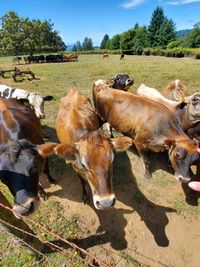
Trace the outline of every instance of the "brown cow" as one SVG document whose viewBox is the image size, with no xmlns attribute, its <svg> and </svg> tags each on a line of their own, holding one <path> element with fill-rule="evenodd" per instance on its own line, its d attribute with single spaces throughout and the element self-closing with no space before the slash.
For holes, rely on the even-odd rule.
<svg viewBox="0 0 200 267">
<path fill-rule="evenodd" d="M 176 79 L 176 80 L 170 82 L 167 86 L 164 93 L 165 97 L 167 97 L 169 99 L 180 102 L 183 102 L 186 95 L 186 87 L 184 83 L 180 80 Z"/>
<path fill-rule="evenodd" d="M 102 120 L 108 122 L 118 131 L 134 139 L 133 143 L 134 143 L 138 151 L 144 162 L 145 168 L 145 176 L 151 177 L 149 170 L 149 163 L 147 155 L 147 151 L 149 150 L 157 152 L 167 149 L 169 150 L 169 158 L 174 169 L 175 173 L 175 177 L 178 181 L 187 182 L 190 180 L 189 169 L 190 165 L 199 158 L 199 151 L 197 142 L 188 138 L 188 137 L 183 131 L 174 113 L 167 109 L 165 105 L 137 95 L 119 90 L 112 90 L 101 80 L 97 80 L 93 86 L 93 96 L 97 114 L 99 115 Z"/>
<path fill-rule="evenodd" d="M 45 165 L 45 158 L 49 155 L 53 154 L 56 144 L 42 144 L 44 143 L 41 132 L 40 123 L 34 112 L 31 108 L 26 107 L 17 100 L 0 98 L 0 126 L 1 130 L 0 139 L 0 173 L 1 181 L 7 185 L 14 197 L 14 203 L 13 210 L 16 215 L 32 212 L 37 208 L 39 201 L 38 194 L 39 180 L 39 176 L 44 173 L 48 176 L 51 182 L 52 180 L 48 171 L 48 167 L 47 162 Z"/>
<path fill-rule="evenodd" d="M 63 143 L 56 148 L 56 153 L 64 158 L 71 154 L 76 156 L 72 164 L 73 168 L 80 178 L 83 186 L 83 196 L 85 201 L 87 197 L 86 180 L 89 184 L 93 195 L 93 202 L 96 209 L 104 209 L 112 207 L 115 202 L 115 196 L 113 192 L 112 179 L 112 165 L 114 157 L 113 151 L 123 151 L 132 145 L 132 138 L 120 137 L 115 139 L 111 142 L 104 133 L 99 130 L 99 121 L 88 97 L 79 94 L 77 91 L 71 90 L 67 95 L 67 96 L 61 99 L 56 124 L 56 129 L 58 137 L 61 143 Z"/>
<path fill-rule="evenodd" d="M 108 52 L 104 52 L 103 55 L 103 59 L 106 58 L 108 59 Z"/>
</svg>

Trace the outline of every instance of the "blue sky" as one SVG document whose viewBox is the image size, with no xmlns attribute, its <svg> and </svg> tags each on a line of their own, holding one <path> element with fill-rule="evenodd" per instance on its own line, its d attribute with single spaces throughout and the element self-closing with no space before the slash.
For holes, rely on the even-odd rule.
<svg viewBox="0 0 200 267">
<path fill-rule="evenodd" d="M 99 45 L 103 37 L 107 33 L 111 39 L 111 37 L 116 34 L 121 33 L 133 27 L 137 21 L 140 25 L 148 25 L 150 21 L 153 11 L 158 5 L 162 7 L 166 16 L 175 22 L 177 30 L 192 28 L 194 24 L 200 20 L 200 0 L 70 0 L 16 0 L 0 0 L 0 17 L 11 10 L 15 11 L 19 16 L 24 17 L 44 19 L 51 19 L 54 24 L 54 28 L 59 31 L 65 43 L 67 44 L 75 42 L 79 40 L 82 42 L 85 37 L 92 38 L 94 45 Z"/>
</svg>

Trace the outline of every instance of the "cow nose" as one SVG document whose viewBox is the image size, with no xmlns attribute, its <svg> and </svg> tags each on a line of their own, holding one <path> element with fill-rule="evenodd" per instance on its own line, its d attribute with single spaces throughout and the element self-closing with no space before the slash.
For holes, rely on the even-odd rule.
<svg viewBox="0 0 200 267">
<path fill-rule="evenodd" d="M 127 79 L 126 84 L 127 82 L 127 86 L 129 84 L 133 84 L 133 80 L 131 79 Z"/>
<path fill-rule="evenodd" d="M 100 198 L 99 197 L 97 201 L 97 198 L 94 202 L 95 207 L 100 210 L 107 209 L 113 207 L 115 205 L 116 199 L 114 195 L 113 194 L 108 197 Z"/>
<path fill-rule="evenodd" d="M 45 114 L 41 115 L 40 114 L 39 119 L 45 119 L 45 115 L 43 115 Z"/>
<path fill-rule="evenodd" d="M 39 200 L 36 200 L 32 199 L 32 200 L 25 202 L 27 203 L 21 204 L 15 204 L 13 207 L 13 212 L 16 217 L 19 218 L 19 215 L 23 215 L 32 213 L 36 210 L 38 205 L 39 205 Z"/>
<path fill-rule="evenodd" d="M 186 178 L 182 176 L 179 176 L 178 179 L 178 181 L 183 183 L 187 183 L 192 179 L 190 178 Z"/>
</svg>

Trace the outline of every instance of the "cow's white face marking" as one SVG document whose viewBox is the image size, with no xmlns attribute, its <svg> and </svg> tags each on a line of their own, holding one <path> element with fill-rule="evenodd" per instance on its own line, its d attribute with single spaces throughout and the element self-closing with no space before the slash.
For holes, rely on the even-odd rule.
<svg viewBox="0 0 200 267">
<path fill-rule="evenodd" d="M 104 80 L 100 79 L 95 82 L 95 86 L 97 86 L 105 84 Z"/>
</svg>

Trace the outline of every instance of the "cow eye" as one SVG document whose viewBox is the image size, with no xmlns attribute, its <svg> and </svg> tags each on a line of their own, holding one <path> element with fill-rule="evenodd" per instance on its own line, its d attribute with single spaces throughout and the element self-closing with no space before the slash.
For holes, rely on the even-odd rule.
<svg viewBox="0 0 200 267">
<path fill-rule="evenodd" d="M 179 159 L 185 159 L 186 155 L 186 154 L 181 151 L 177 151 L 175 155 L 176 158 Z"/>
</svg>

